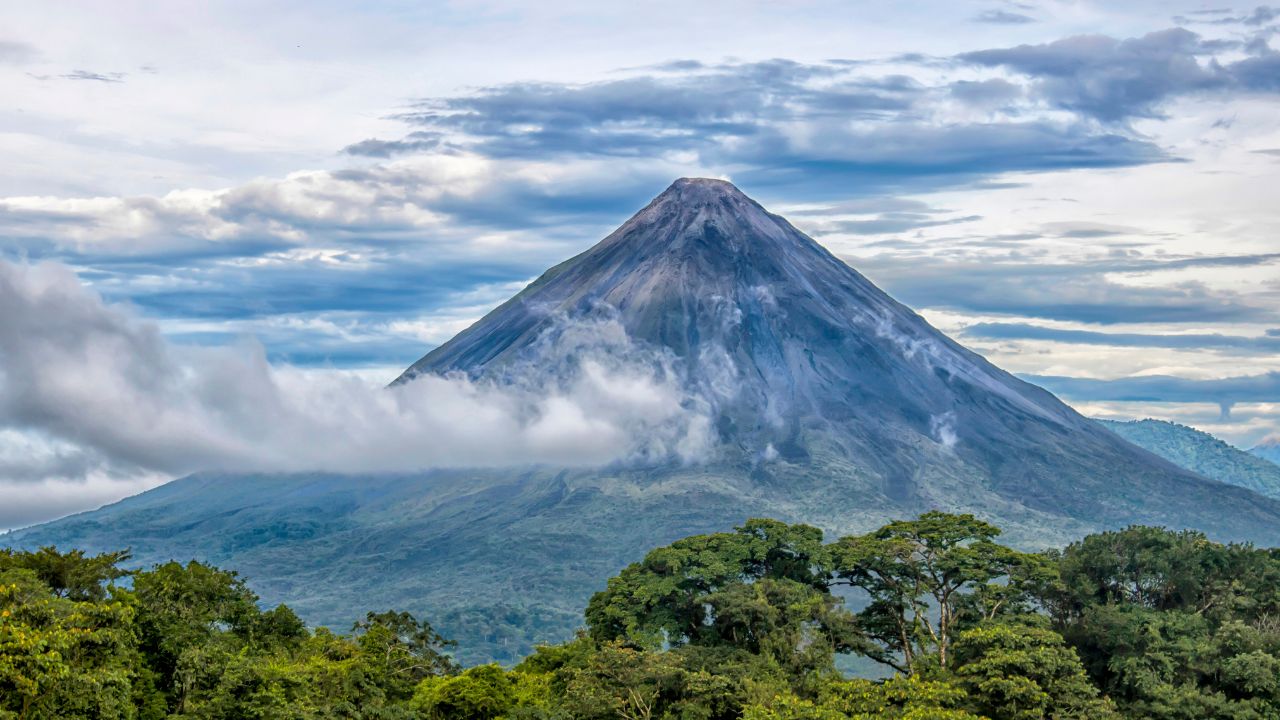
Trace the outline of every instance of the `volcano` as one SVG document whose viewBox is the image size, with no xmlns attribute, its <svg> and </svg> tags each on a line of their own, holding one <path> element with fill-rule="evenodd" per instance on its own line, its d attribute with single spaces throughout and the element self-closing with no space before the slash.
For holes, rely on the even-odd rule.
<svg viewBox="0 0 1280 720">
<path fill-rule="evenodd" d="M 191 556 L 241 570 L 268 602 L 286 601 L 311 621 L 342 627 L 369 609 L 394 607 L 420 613 L 459 641 L 464 660 L 515 660 L 535 642 L 564 639 L 578 623 L 584 602 L 613 572 L 655 546 L 692 533 L 724 530 L 753 515 L 808 522 L 833 533 L 861 531 L 930 509 L 974 513 L 1007 529 L 1007 540 L 1031 548 L 1060 543 L 1092 531 L 1137 523 L 1197 528 L 1219 539 L 1280 542 L 1280 503 L 1176 467 L 1089 421 L 1044 390 L 1017 379 L 944 335 L 803 233 L 722 180 L 682 178 L 593 248 L 549 270 L 521 292 L 408 368 L 392 385 L 403 385 L 425 375 L 463 374 L 479 382 L 515 384 L 579 361 L 564 339 L 565 328 L 618 327 L 634 350 L 685 390 L 691 410 L 707 417 L 709 448 L 694 460 L 658 454 L 601 468 L 449 469 L 402 475 L 194 475 L 99 510 L 9 535 L 9 545 L 60 544 L 92 549 L 132 547 L 139 562 Z"/>
<path fill-rule="evenodd" d="M 615 316 L 633 342 L 672 352 L 683 376 L 711 406 L 724 461 L 751 464 L 752 457 L 805 466 L 820 464 L 858 488 L 862 503 L 913 508 L 963 506 L 982 496 L 1089 523 L 1186 522 L 1185 498 L 1205 482 L 1116 438 L 1046 392 L 1003 371 L 951 340 L 797 229 L 723 180 L 682 178 L 595 247 L 553 269 L 471 327 L 413 364 L 396 382 L 407 383 L 422 374 L 462 372 L 474 378 L 510 379 L 504 375 L 536 365 L 548 335 L 567 319 Z M 1228 534 L 1241 531 L 1238 514 L 1206 514 L 1193 524 Z M 754 463 L 753 472 L 771 475 L 769 463 Z"/>
</svg>

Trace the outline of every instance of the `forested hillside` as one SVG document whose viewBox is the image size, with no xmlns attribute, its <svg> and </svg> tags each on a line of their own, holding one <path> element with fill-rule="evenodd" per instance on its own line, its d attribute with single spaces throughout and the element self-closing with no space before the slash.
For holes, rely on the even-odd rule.
<svg viewBox="0 0 1280 720">
<path fill-rule="evenodd" d="M 1249 489 L 1272 498 L 1280 498 L 1280 466 L 1258 455 L 1237 448 L 1208 433 L 1177 423 L 1152 419 L 1130 421 L 1096 420 L 1103 426 L 1134 444 L 1181 467 L 1219 481 Z"/>
<path fill-rule="evenodd" d="M 968 515 L 933 513 L 828 543 L 817 528 L 753 519 L 731 532 L 694 536 L 654 550 L 612 578 L 586 607 L 583 630 L 569 643 L 540 647 L 516 666 L 458 666 L 453 645 L 422 619 L 379 608 L 354 622 L 347 634 L 308 628 L 285 605 L 267 610 L 237 574 L 191 561 L 125 573 L 126 552 L 90 556 L 74 550 L 0 553 L 0 718 L 202 718 L 645 719 L 674 718 L 776 720 L 903 718 L 947 720 L 1063 718 L 1274 718 L 1280 706 L 1280 552 L 1211 542 L 1201 534 L 1143 527 L 1092 535 L 1061 550 L 1029 555 L 998 543 L 999 529 Z M 840 657 L 862 657 L 888 669 L 885 680 L 846 678 L 835 669 Z M 865 600 L 854 607 L 842 599 L 853 594 Z"/>
</svg>

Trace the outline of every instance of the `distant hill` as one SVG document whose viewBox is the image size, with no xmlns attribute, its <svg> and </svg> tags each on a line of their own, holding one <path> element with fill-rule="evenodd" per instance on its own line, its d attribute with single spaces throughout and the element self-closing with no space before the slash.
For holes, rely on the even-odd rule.
<svg viewBox="0 0 1280 720">
<path fill-rule="evenodd" d="M 1268 437 L 1259 444 L 1251 449 L 1250 453 L 1280 466 L 1280 434 Z"/>
<path fill-rule="evenodd" d="M 1280 466 L 1265 459 L 1267 448 L 1262 446 L 1253 449 L 1251 454 L 1232 446 L 1208 433 L 1180 424 L 1152 419 L 1125 422 L 1097 420 L 1104 426 L 1129 441 L 1179 466 L 1216 480 L 1249 489 L 1269 497 L 1280 498 Z M 1270 447 L 1273 457 L 1280 458 L 1280 444 L 1274 444 Z"/>
</svg>

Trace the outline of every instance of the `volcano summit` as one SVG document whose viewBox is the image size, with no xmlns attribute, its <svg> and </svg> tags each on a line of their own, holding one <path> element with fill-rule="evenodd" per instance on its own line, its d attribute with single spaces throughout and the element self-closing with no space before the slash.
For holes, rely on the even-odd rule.
<svg viewBox="0 0 1280 720">
<path fill-rule="evenodd" d="M 952 341 L 804 234 L 722 180 L 680 179 L 595 247 L 555 267 L 465 331 L 413 364 L 393 384 L 392 393 L 425 375 L 462 374 L 481 384 L 524 385 L 571 374 L 618 351 L 681 393 L 682 410 L 702 423 L 689 423 L 684 435 L 602 468 L 437 469 L 409 475 L 194 475 L 103 509 L 12 534 L 10 545 L 57 544 L 93 550 L 132 547 L 139 562 L 190 556 L 241 569 L 268 602 L 287 601 L 312 622 L 347 625 L 366 608 L 396 607 L 422 614 L 472 653 L 466 660 L 519 658 L 533 642 L 564 638 L 576 624 L 586 599 L 613 572 L 651 547 L 697 532 L 724 530 L 752 515 L 807 522 L 837 533 L 861 531 L 930 509 L 976 513 L 1008 529 L 1011 541 L 1030 546 L 1051 544 L 1095 530 L 1138 523 L 1202 529 L 1217 538 L 1280 543 L 1280 503 L 1178 468 L 1092 423 L 1042 389 L 1021 381 Z M 602 328 L 626 340 L 621 344 L 573 342 Z"/>
<path fill-rule="evenodd" d="M 547 336 L 566 321 L 603 315 L 617 319 L 633 343 L 671 353 L 682 379 L 712 410 L 720 459 L 765 479 L 801 467 L 838 478 L 862 506 L 916 508 L 973 506 L 980 502 L 1092 524 L 1187 523 L 1223 534 L 1243 531 L 1238 512 L 1256 513 L 1251 497 L 1223 516 L 1186 506 L 1186 498 L 1202 494 L 1206 481 L 1167 464 L 1101 430 L 1042 389 L 1015 378 L 952 341 L 779 216 L 773 216 L 727 181 L 682 178 L 595 247 L 556 267 L 467 330 L 419 360 L 395 382 L 403 383 L 425 373 L 463 372 L 472 377 L 508 380 L 511 371 L 539 365 Z"/>
</svg>

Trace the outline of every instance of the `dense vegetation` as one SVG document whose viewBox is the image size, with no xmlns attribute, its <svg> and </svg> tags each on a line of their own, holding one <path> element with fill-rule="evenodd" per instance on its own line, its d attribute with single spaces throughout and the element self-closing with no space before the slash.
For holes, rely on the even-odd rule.
<svg viewBox="0 0 1280 720">
<path fill-rule="evenodd" d="M 1280 499 L 1280 466 L 1259 455 L 1243 451 L 1207 433 L 1176 423 L 1152 419 L 1122 421 L 1096 420 L 1103 426 L 1134 444 L 1181 467 L 1222 482 L 1247 488 L 1266 496 Z"/>
<path fill-rule="evenodd" d="M 1142 527 L 1090 536 L 1060 551 L 1028 555 L 997 543 L 998 529 L 971 516 L 930 513 L 827 544 L 819 529 L 755 519 L 732 532 L 689 537 L 652 552 L 611 579 L 586 607 L 585 629 L 568 643 L 542 647 L 514 667 L 456 665 L 450 644 L 426 622 L 398 612 L 369 613 L 344 635 L 307 627 L 285 605 L 266 610 L 236 574 L 194 562 L 125 573 L 126 552 L 91 556 L 75 551 L 0 552 L 0 718 L 194 718 L 651 719 L 836 720 L 846 718 L 910 718 L 915 720 L 1157 718 L 1280 718 L 1280 551 L 1213 543 L 1200 534 Z M 886 680 L 848 679 L 836 670 L 841 657 L 867 658 L 887 668 Z"/>
</svg>

